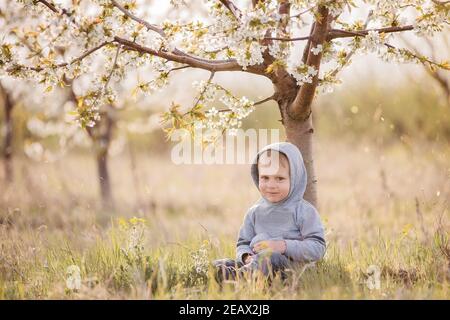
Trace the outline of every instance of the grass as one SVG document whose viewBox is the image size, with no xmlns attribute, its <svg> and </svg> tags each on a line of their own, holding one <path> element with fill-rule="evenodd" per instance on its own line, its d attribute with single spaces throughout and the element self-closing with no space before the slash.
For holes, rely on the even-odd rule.
<svg viewBox="0 0 450 320">
<path fill-rule="evenodd" d="M 210 263 L 214 259 L 233 256 L 236 235 L 246 210 L 259 196 L 250 176 L 248 165 L 220 166 L 172 165 L 168 156 L 141 154 L 137 157 L 138 181 L 134 180 L 126 153 L 112 159 L 111 168 L 116 211 L 103 210 L 98 206 L 95 164 L 87 155 L 71 154 L 61 163 L 36 163 L 20 158 L 16 160 L 16 183 L 10 186 L 0 185 L 0 299 L 112 299 L 424 299 L 449 299 L 450 263 L 450 248 L 448 230 L 450 188 L 449 145 L 413 144 L 398 144 L 384 149 L 370 142 L 358 144 L 338 143 L 322 139 L 316 143 L 316 167 L 319 181 L 320 213 L 327 230 L 328 249 L 324 260 L 313 266 L 293 270 L 286 284 L 277 279 L 270 286 L 262 279 L 242 279 L 219 286 L 215 281 Z M 79 266 L 81 282 L 78 291 L 67 288 L 68 268 L 73 265 Z M 367 283 L 379 274 L 380 288 L 370 289 Z"/>
</svg>

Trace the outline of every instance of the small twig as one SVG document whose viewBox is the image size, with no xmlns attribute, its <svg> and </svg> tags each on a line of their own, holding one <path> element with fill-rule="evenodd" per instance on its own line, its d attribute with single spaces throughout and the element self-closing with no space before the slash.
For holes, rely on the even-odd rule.
<svg viewBox="0 0 450 320">
<path fill-rule="evenodd" d="M 114 6 L 131 19 L 143 25 L 149 30 L 155 31 L 163 37 L 166 37 L 165 33 L 162 29 L 157 27 L 158 26 L 153 25 L 142 19 L 134 15 L 127 10 L 122 6 L 115 0 L 111 0 L 111 2 Z"/>
<path fill-rule="evenodd" d="M 219 0 L 233 15 L 237 20 L 239 20 L 241 16 L 241 12 L 240 11 L 234 4 L 234 3 L 228 0 Z"/>
<path fill-rule="evenodd" d="M 207 89 L 208 86 L 211 82 L 215 74 L 215 72 L 211 72 L 209 79 L 208 79 L 206 84 L 205 85 L 205 86 L 199 96 L 196 102 L 193 107 L 194 108 L 196 107 L 202 98 Z"/>
<path fill-rule="evenodd" d="M 414 28 L 411 26 L 406 26 L 404 27 L 393 27 L 377 29 L 357 31 L 336 30 L 345 34 L 344 35 L 336 36 L 330 35 L 332 31 L 337 29 L 334 29 L 330 32 L 328 41 L 337 38 L 347 37 L 360 36 L 364 37 L 367 36 L 369 31 L 376 31 L 380 33 L 386 33 L 411 30 Z M 435 65 L 441 68 L 440 64 L 430 60 L 423 56 L 421 57 L 407 49 L 403 49 L 409 52 L 413 57 L 418 59 L 422 62 L 424 60 L 431 65 Z M 389 48 L 396 50 L 400 50 L 398 48 L 392 45 L 385 42 L 384 45 Z"/>
<path fill-rule="evenodd" d="M 107 45 L 111 43 L 113 43 L 109 41 L 105 41 L 99 45 L 87 51 L 80 56 L 72 60 L 72 61 L 59 64 L 53 65 L 53 67 L 58 68 L 67 66 L 82 60 L 96 51 Z M 19 67 L 38 72 L 39 72 L 45 69 L 41 67 L 35 67 L 21 66 Z M 9 72 L 13 71 L 15 67 L 11 67 L 13 68 L 9 68 L 5 71 Z"/>
<path fill-rule="evenodd" d="M 310 34 L 307 42 L 304 49 L 302 56 L 302 61 L 305 65 L 306 64 L 308 57 L 310 53 L 311 41 L 311 36 L 314 30 L 316 22 L 315 21 L 311 24 L 310 33 Z"/>
<path fill-rule="evenodd" d="M 338 38 L 342 38 L 360 36 L 366 36 L 371 31 L 375 31 L 381 33 L 390 33 L 406 31 L 410 31 L 414 29 L 415 28 L 411 25 L 406 25 L 408 26 L 396 27 L 390 27 L 374 29 L 368 29 L 359 31 L 355 31 L 336 29 L 331 29 L 328 34 L 327 37 L 327 41 L 329 41 Z"/>
<path fill-rule="evenodd" d="M 315 6 L 313 6 L 295 15 L 289 17 L 292 18 L 296 18 L 312 10 L 312 8 L 313 10 Z"/>
<path fill-rule="evenodd" d="M 253 105 L 255 106 L 261 104 L 262 104 L 268 101 L 276 99 L 275 98 L 275 94 L 271 96 L 259 101 L 254 103 Z"/>
<path fill-rule="evenodd" d="M 346 57 L 341 67 L 337 67 L 336 69 L 332 71 L 330 75 L 333 77 L 335 77 L 340 70 L 346 65 L 347 65 L 353 55 L 355 54 L 356 50 L 357 49 L 353 49 Z M 373 11 L 371 10 L 368 15 L 365 22 L 364 27 L 364 29 L 366 29 L 368 25 L 373 14 Z"/>
<path fill-rule="evenodd" d="M 426 62 L 431 65 L 435 65 L 441 68 L 442 68 L 440 64 L 431 60 L 424 56 L 421 57 L 409 50 L 406 49 L 402 49 L 406 51 L 410 54 L 410 55 L 419 60 L 423 63 L 422 59 L 423 60 Z M 385 46 L 392 49 L 397 50 L 402 50 L 390 44 L 386 43 L 384 43 Z"/>
<path fill-rule="evenodd" d="M 209 232 L 206 227 L 204 227 L 199 221 L 199 225 L 208 233 Z"/>
<path fill-rule="evenodd" d="M 105 85 L 101 88 L 99 93 L 96 96 L 94 101 L 93 102 L 92 106 L 95 106 L 98 100 L 103 94 L 107 87 L 109 83 L 113 73 L 115 69 L 117 64 L 117 60 L 120 52 L 121 46 L 120 44 L 117 48 L 114 60 L 113 65 L 105 83 Z"/>
<path fill-rule="evenodd" d="M 61 67 L 73 64 L 74 63 L 80 61 L 96 51 L 107 45 L 111 43 L 110 41 L 105 41 L 99 45 L 85 52 L 85 53 L 78 57 L 74 59 L 70 62 L 68 63 L 64 63 L 56 65 L 57 67 Z"/>
<path fill-rule="evenodd" d="M 45 0 L 36 0 L 46 6 L 52 11 L 56 13 L 60 13 L 56 7 L 51 3 L 50 3 Z"/>
<path fill-rule="evenodd" d="M 114 60 L 113 65 L 104 87 L 105 88 L 107 87 L 109 83 L 113 73 L 116 67 L 118 58 L 121 48 L 120 44 L 117 48 Z"/>
<path fill-rule="evenodd" d="M 183 69 L 189 68 L 192 66 L 186 65 L 184 66 L 176 67 L 169 70 L 168 73 L 169 74 L 174 71 L 180 70 Z"/>
<path fill-rule="evenodd" d="M 298 41 L 309 40 L 310 38 L 309 36 L 306 36 L 302 37 L 291 38 L 273 37 L 265 37 L 264 40 L 276 40 L 286 42 L 294 41 Z"/>
<path fill-rule="evenodd" d="M 274 100 L 275 98 L 275 94 L 269 97 L 254 103 L 253 106 L 259 105 L 271 100 Z M 221 109 L 217 111 L 219 112 L 227 112 L 232 111 L 232 110 L 228 108 L 226 109 Z"/>
</svg>

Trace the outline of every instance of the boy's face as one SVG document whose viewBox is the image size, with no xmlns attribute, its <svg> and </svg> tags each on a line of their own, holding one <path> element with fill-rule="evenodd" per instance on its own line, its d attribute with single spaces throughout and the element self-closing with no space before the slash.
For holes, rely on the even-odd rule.
<svg viewBox="0 0 450 320">
<path fill-rule="evenodd" d="M 264 198 L 273 203 L 281 201 L 287 197 L 290 189 L 290 174 L 289 163 L 286 157 L 282 154 L 272 151 L 269 156 L 266 152 L 261 155 L 258 162 L 259 182 L 259 191 Z"/>
</svg>

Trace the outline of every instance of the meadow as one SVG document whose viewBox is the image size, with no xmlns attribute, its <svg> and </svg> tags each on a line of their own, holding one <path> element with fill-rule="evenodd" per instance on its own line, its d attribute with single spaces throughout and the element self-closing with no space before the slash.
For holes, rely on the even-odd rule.
<svg viewBox="0 0 450 320">
<path fill-rule="evenodd" d="M 1 42 L 0 61 L 0 300 L 26 299 L 450 299 L 450 96 L 448 23 L 449 1 L 329 1 L 205 1 L 159 1 L 157 5 L 148 1 L 0 1 Z M 219 128 L 280 129 L 280 142 L 285 140 L 286 131 L 310 164 L 308 133 L 314 133 L 314 163 L 318 192 L 317 208 L 324 225 L 327 249 L 323 260 L 290 268 L 284 281 L 278 276 L 270 282 L 257 274 L 218 284 L 211 261 L 221 258 L 234 258 L 237 235 L 247 210 L 261 197 L 250 176 L 250 164 L 176 165 L 170 155 L 174 144 L 164 135 L 178 128 L 190 129 L 194 121 Z"/>
<path fill-rule="evenodd" d="M 31 162 L 23 157 L 17 157 L 15 164 L 15 182 L 11 185 L 1 184 L 0 205 L 0 299 L 253 299 L 449 299 L 450 263 L 449 225 L 450 173 L 450 150 L 447 145 L 431 143 L 399 143 L 381 147 L 368 138 L 357 143 L 335 140 L 319 136 L 315 148 L 319 190 L 319 211 L 326 228 L 327 252 L 323 261 L 291 270 L 288 280 L 284 283 L 277 277 L 270 286 L 262 278 L 248 278 L 226 283 L 221 287 L 216 283 L 210 263 L 215 258 L 234 257 L 236 235 L 247 208 L 258 199 L 259 194 L 250 177 L 249 165 L 173 165 L 167 151 L 153 155 L 139 151 L 133 166 L 128 153 L 112 158 L 110 164 L 114 189 L 115 209 L 103 209 L 99 206 L 95 162 L 88 154 L 76 153 L 54 163 Z"/>
</svg>

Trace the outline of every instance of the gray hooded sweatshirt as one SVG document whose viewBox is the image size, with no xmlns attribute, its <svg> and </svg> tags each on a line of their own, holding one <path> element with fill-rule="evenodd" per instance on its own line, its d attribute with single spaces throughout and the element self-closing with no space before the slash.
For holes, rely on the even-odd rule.
<svg viewBox="0 0 450 320">
<path fill-rule="evenodd" d="M 320 260 L 324 255 L 326 247 L 324 235 L 324 229 L 317 211 L 313 205 L 303 199 L 307 183 L 307 174 L 301 153 L 296 146 L 288 142 L 281 142 L 268 145 L 259 151 L 251 167 L 251 174 L 255 184 L 259 189 L 258 160 L 260 155 L 267 150 L 271 149 L 285 154 L 289 161 L 290 169 L 290 189 L 286 198 L 276 203 L 272 203 L 262 196 L 247 212 L 240 230 L 237 242 L 237 260 L 242 263 L 243 254 L 254 254 L 252 248 L 258 242 L 264 240 L 279 240 L 284 239 L 286 243 L 286 250 L 284 254 L 293 261 L 308 262 Z"/>
</svg>

